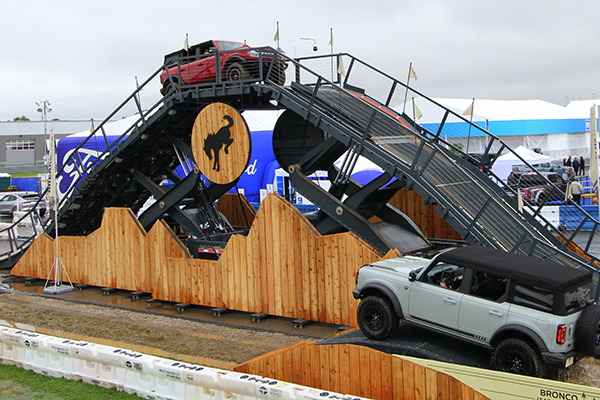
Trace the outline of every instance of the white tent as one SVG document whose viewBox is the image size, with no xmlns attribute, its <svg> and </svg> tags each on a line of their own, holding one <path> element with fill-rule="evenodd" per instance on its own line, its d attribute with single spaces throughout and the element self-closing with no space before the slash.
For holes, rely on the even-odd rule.
<svg viewBox="0 0 600 400">
<path fill-rule="evenodd" d="M 498 157 L 492 167 L 492 172 L 505 182 L 512 171 L 512 165 L 523 165 L 523 161 L 511 152 Z M 524 160 L 531 165 L 544 163 L 548 163 L 552 160 L 550 156 L 537 153 L 522 146 L 520 146 L 513 150 L 517 154 Z"/>
</svg>

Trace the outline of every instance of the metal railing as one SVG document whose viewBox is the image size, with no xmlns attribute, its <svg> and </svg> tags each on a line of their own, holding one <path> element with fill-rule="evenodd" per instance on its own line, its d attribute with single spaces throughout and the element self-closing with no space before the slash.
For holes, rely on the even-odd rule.
<svg viewBox="0 0 600 400">
<path fill-rule="evenodd" d="M 491 172 L 487 176 L 468 163 L 469 156 L 449 144 L 448 137 L 462 135 L 485 136 L 487 145 L 484 154 L 491 154 L 494 146 L 499 147 L 499 154 L 513 153 L 525 165 L 530 165 L 497 137 L 453 111 L 430 99 L 390 76 L 347 54 L 300 58 L 294 64 L 295 73 L 292 88 L 299 83 L 307 92 L 303 100 L 308 104 L 307 117 L 311 112 L 319 116 L 314 119 L 330 127 L 329 132 L 338 132 L 343 140 L 352 139 L 354 148 L 389 172 L 400 170 L 421 187 L 426 200 L 435 199 L 445 217 L 449 214 L 455 221 L 455 227 L 466 237 L 473 236 L 480 243 L 510 251 L 552 259 L 558 262 L 572 264 L 588 263 L 569 251 L 557 237 L 568 243 L 574 238 L 557 229 L 541 214 L 542 206 L 525 203 L 523 212 L 519 212 L 514 190 Z M 411 99 L 417 96 L 437 112 L 437 131 L 431 131 L 414 122 L 417 112 Z M 586 214 L 585 218 L 597 224 L 597 220 Z M 555 186 L 540 174 L 550 188 Z M 407 108 L 414 113 L 412 119 L 407 113 Z M 578 212 L 585 213 L 581 208 L 574 205 Z M 354 132 L 347 136 L 344 132 Z"/>
</svg>

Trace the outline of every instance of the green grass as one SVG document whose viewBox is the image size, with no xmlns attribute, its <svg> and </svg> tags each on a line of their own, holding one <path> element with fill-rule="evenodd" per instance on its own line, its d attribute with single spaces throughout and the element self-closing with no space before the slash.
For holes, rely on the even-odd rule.
<svg viewBox="0 0 600 400">
<path fill-rule="evenodd" d="M 79 400 L 83 399 L 98 400 L 111 399 L 115 400 L 124 399 L 134 399 L 139 398 L 135 395 L 131 395 L 124 392 L 119 392 L 115 389 L 107 389 L 77 381 L 52 378 L 19 368 L 15 366 L 4 365 L 0 365 L 0 399 L 5 400 L 39 399 L 50 400 Z"/>
<path fill-rule="evenodd" d="M 33 177 L 37 177 L 39 173 L 40 174 L 44 173 L 44 171 L 43 170 L 39 171 L 29 172 L 13 173 L 10 173 L 11 177 L 16 178 Z"/>
</svg>

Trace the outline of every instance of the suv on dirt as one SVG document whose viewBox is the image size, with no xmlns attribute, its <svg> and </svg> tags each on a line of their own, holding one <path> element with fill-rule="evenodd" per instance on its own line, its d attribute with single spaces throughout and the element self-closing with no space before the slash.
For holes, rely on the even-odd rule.
<svg viewBox="0 0 600 400">
<path fill-rule="evenodd" d="M 600 305 L 593 302 L 594 288 L 591 271 L 561 265 L 480 246 L 467 246 L 440 253 L 431 260 L 413 256 L 384 260 L 363 266 L 358 272 L 357 286 L 353 291 L 354 298 L 361 299 L 357 312 L 358 323 L 363 335 L 374 340 L 386 340 L 395 333 L 400 319 L 414 324 L 493 349 L 492 367 L 502 371 L 534 376 L 543 376 L 545 364 L 567 368 L 582 354 L 600 358 Z"/>
<path fill-rule="evenodd" d="M 223 80 L 229 81 L 253 79 L 260 80 L 268 76 L 273 81 L 281 85 L 285 84 L 285 70 L 288 64 L 282 59 L 276 59 L 276 63 L 272 63 L 274 53 L 263 50 L 253 49 L 243 43 L 230 41 L 210 40 L 176 52 L 166 55 L 164 59 L 165 70 L 161 74 L 162 94 L 164 95 L 172 89 L 172 82 L 176 90 L 185 85 L 192 85 L 216 81 L 216 55 L 219 51 L 221 75 Z M 263 69 L 263 77 L 259 76 L 261 60 Z M 271 63 L 273 65 L 270 72 Z"/>
</svg>

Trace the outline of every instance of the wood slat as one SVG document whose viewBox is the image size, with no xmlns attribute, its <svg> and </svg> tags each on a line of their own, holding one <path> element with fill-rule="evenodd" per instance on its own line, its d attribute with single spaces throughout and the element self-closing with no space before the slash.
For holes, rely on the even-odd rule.
<svg viewBox="0 0 600 400">
<path fill-rule="evenodd" d="M 346 344 L 318 345 L 314 342 L 303 342 L 265 354 L 243 364 L 236 366 L 233 370 L 242 373 L 250 373 L 297 384 L 349 395 L 377 399 L 421 399 L 425 400 L 444 399 L 484 400 L 488 398 L 447 374 L 402 359 L 393 355 L 362 346 Z"/>
<path fill-rule="evenodd" d="M 107 208 L 100 228 L 86 237 L 60 237 L 61 253 L 72 281 L 97 286 L 107 286 L 125 290 L 150 292 L 155 299 L 217 307 L 339 324 L 356 326 L 356 308 L 358 303 L 352 296 L 357 271 L 362 265 L 380 260 L 383 256 L 353 233 L 321 236 L 305 217 L 279 195 L 271 194 L 263 201 L 247 237 L 236 235 L 231 238 L 219 260 L 192 259 L 187 250 L 164 221 L 159 221 L 146 233 L 129 209 Z M 51 238 L 41 234 L 13 269 L 12 274 L 45 279 L 52 263 L 53 243 Z M 399 254 L 393 251 L 385 257 Z"/>
</svg>

